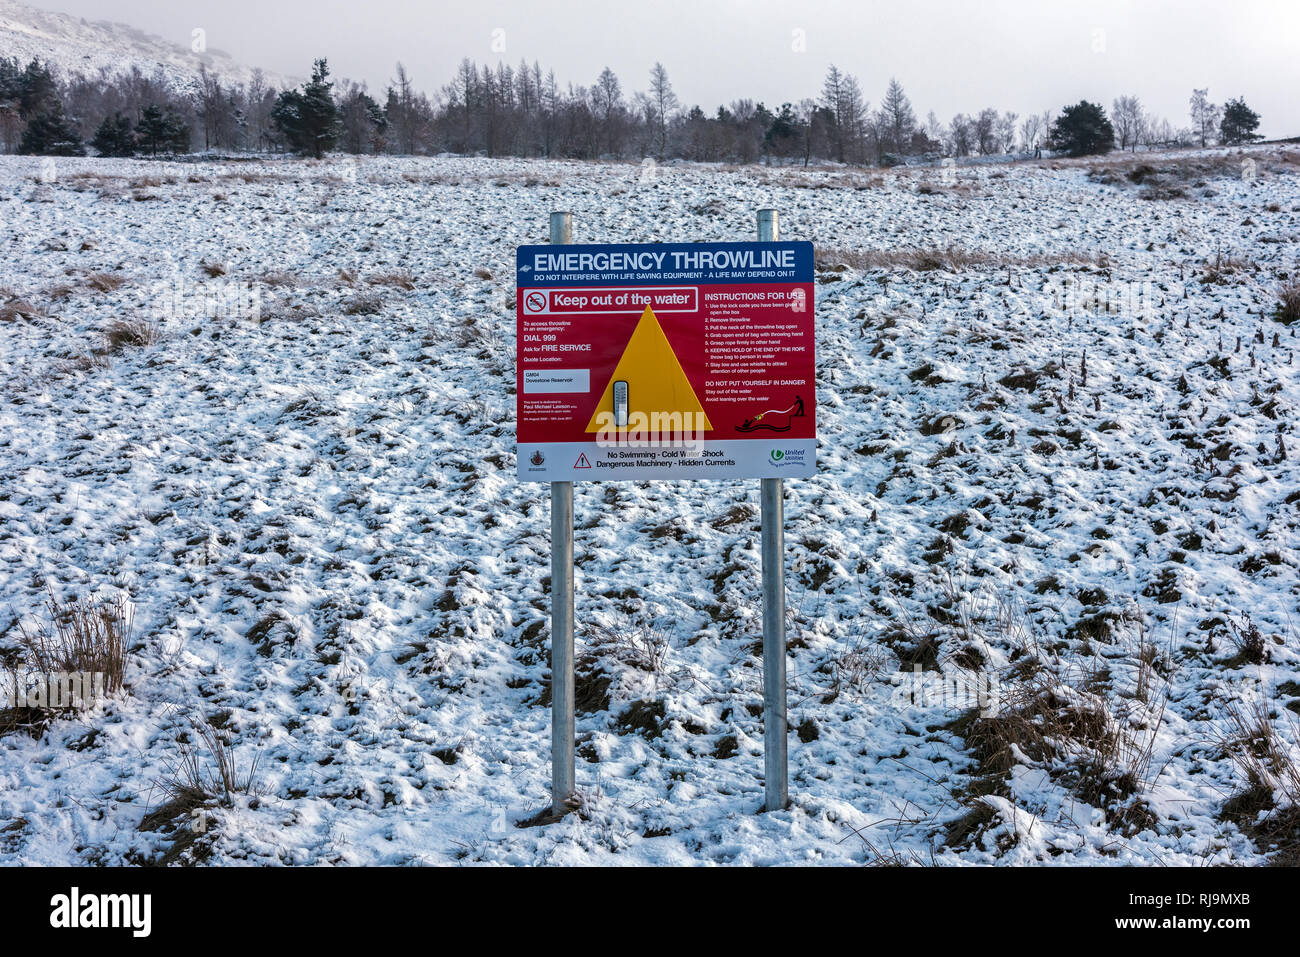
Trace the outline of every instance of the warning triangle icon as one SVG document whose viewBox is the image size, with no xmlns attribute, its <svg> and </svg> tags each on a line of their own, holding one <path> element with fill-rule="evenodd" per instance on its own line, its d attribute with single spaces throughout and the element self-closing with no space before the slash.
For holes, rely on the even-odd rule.
<svg viewBox="0 0 1300 957">
<path fill-rule="evenodd" d="M 591 468 L 591 465 L 585 453 L 581 453 L 576 462 L 574 467 L 580 469 Z"/>
<path fill-rule="evenodd" d="M 688 429 L 700 422 L 706 431 L 713 428 L 653 310 L 647 306 L 639 320 L 585 429 L 586 433 L 643 431 L 664 420 L 662 416 L 680 416 Z M 628 427 L 614 429 L 614 382 L 627 382 Z M 703 418 L 697 420 L 692 417 L 697 414 Z"/>
</svg>

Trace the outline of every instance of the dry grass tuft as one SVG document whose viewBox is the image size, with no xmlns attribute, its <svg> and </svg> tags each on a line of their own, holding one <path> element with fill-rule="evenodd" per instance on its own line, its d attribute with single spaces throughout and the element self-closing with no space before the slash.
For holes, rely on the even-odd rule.
<svg viewBox="0 0 1300 957">
<path fill-rule="evenodd" d="M 375 273 L 367 277 L 366 282 L 373 286 L 386 286 L 411 291 L 416 288 L 416 280 L 408 270 L 393 270 Z"/>
<path fill-rule="evenodd" d="M 45 606 L 48 619 L 32 630 L 20 624 L 20 640 L 28 669 L 45 675 L 90 673 L 104 675 L 104 690 L 110 695 L 122 688 L 128 644 L 132 628 L 133 612 L 128 602 L 122 597 L 104 600 L 74 599 L 61 603 L 51 588 Z"/>
<path fill-rule="evenodd" d="M 818 247 L 815 252 L 815 259 L 819 268 L 825 269 L 834 266 L 845 266 L 862 271 L 877 269 L 905 269 L 919 272 L 930 271 L 956 272 L 980 269 L 998 269 L 1010 267 L 1033 268 L 1054 265 L 1100 265 L 1103 259 L 1099 254 L 1071 251 L 1016 256 L 1000 251 L 966 250 L 951 246 L 946 248 L 890 249 L 877 250 Z"/>
<path fill-rule="evenodd" d="M 665 674 L 673 628 L 673 623 L 664 624 L 644 619 L 622 621 L 610 626 L 595 626 L 588 630 L 588 641 L 594 650 L 609 653 L 619 661 L 655 675 Z"/>
<path fill-rule="evenodd" d="M 1275 863 L 1295 865 L 1300 862 L 1300 765 L 1297 761 L 1297 746 L 1300 741 L 1300 721 L 1291 716 L 1289 742 L 1273 721 L 1271 705 L 1260 696 L 1250 703 L 1232 702 L 1226 710 L 1227 730 L 1216 742 L 1246 781 L 1246 788 L 1229 799 L 1223 809 L 1224 817 L 1235 822 L 1257 842 L 1276 848 Z"/>
<path fill-rule="evenodd" d="M 1300 281 L 1292 280 L 1281 285 L 1278 290 L 1278 304 L 1273 316 L 1276 320 L 1286 325 L 1290 325 L 1300 320 Z"/>
<path fill-rule="evenodd" d="M 286 271 L 269 271 L 262 274 L 257 281 L 270 288 L 285 288 L 292 289 L 297 287 L 298 283 L 297 277 L 293 273 Z"/>
<path fill-rule="evenodd" d="M 92 272 L 86 276 L 85 281 L 86 285 L 93 290 L 100 292 L 110 292 L 115 291 L 125 284 L 126 278 L 109 273 L 101 272 Z"/>
<path fill-rule="evenodd" d="M 879 645 L 863 645 L 840 652 L 831 659 L 832 683 L 831 698 L 847 692 L 869 693 L 877 681 L 898 670 L 898 658 L 894 653 Z"/>
<path fill-rule="evenodd" d="M 1231 255 L 1224 255 L 1221 250 L 1216 252 L 1215 257 L 1211 260 L 1206 261 L 1200 281 L 1204 284 L 1224 284 L 1240 273 L 1253 272 L 1257 269 L 1256 264 L 1247 259 Z"/>
<path fill-rule="evenodd" d="M 132 178 L 127 183 L 128 188 L 135 190 L 154 188 L 166 185 L 175 185 L 179 180 L 174 176 L 146 175 Z"/>
<path fill-rule="evenodd" d="M 145 319 L 116 320 L 108 326 L 104 334 L 108 351 L 115 353 L 120 352 L 129 347 L 145 347 L 158 343 L 162 337 L 161 329 L 157 324 Z"/>
<path fill-rule="evenodd" d="M 230 807 L 236 794 L 255 796 L 259 793 L 257 778 L 260 754 L 244 765 L 208 715 L 200 715 L 190 718 L 190 729 L 198 741 L 180 741 L 180 757 L 169 769 L 169 776 L 157 782 L 170 802 L 203 802 L 216 798 Z"/>
<path fill-rule="evenodd" d="M 13 321 L 17 319 L 30 319 L 45 318 L 48 314 L 46 310 L 32 303 L 28 300 L 14 296 L 0 304 L 0 321 Z"/>
<path fill-rule="evenodd" d="M 346 299 L 343 304 L 343 311 L 345 315 L 374 315 L 381 312 L 384 304 L 384 297 L 378 293 L 368 292 L 361 292 Z"/>
<path fill-rule="evenodd" d="M 218 278 L 227 275 L 227 268 L 223 263 L 217 262 L 205 262 L 200 264 L 200 269 L 204 274 L 210 278 Z"/>
</svg>

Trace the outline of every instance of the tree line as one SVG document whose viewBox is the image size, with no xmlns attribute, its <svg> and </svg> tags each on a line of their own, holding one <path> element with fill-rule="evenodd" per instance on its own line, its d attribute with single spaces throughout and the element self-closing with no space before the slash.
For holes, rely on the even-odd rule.
<svg viewBox="0 0 1300 957">
<path fill-rule="evenodd" d="M 420 155 L 442 153 L 579 158 L 678 158 L 698 161 L 808 163 L 815 159 L 865 165 L 895 165 L 913 158 L 984 156 L 1049 150 L 1075 155 L 1154 146 L 1238 144 L 1257 139 L 1259 116 L 1240 98 L 1214 105 L 1205 89 L 1195 90 L 1189 102 L 1188 125 L 1179 128 L 1147 111 L 1136 95 L 1115 98 L 1110 113 L 1086 100 L 1060 110 L 1025 115 L 991 108 L 941 121 L 932 110 L 921 120 L 900 82 L 891 80 L 874 110 L 855 76 L 830 65 L 818 95 L 770 107 L 752 99 L 737 99 L 711 112 L 681 103 L 662 64 L 652 66 L 645 90 L 629 92 L 607 66 L 590 86 L 559 84 L 553 70 L 543 71 L 539 63 L 490 66 L 463 59 L 450 81 L 431 97 L 419 91 L 400 62 L 395 77 L 378 100 L 361 83 L 332 81 L 326 59 L 315 60 L 310 80 L 296 89 L 276 90 L 258 70 L 247 84 L 227 83 L 203 68 L 190 89 L 178 90 L 161 71 L 149 77 L 139 70 L 59 79 L 49 65 L 0 57 L 0 150 L 33 154 L 129 156 L 209 150 L 225 151 Z"/>
</svg>

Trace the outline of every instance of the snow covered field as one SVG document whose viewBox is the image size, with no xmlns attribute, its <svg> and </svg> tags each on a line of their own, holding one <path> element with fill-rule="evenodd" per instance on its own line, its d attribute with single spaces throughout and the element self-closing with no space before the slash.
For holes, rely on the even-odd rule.
<svg viewBox="0 0 1300 957">
<path fill-rule="evenodd" d="M 0 157 L 0 652 L 14 662 L 20 626 L 37 627 L 45 594 L 127 595 L 136 610 L 124 691 L 91 710 L 0 736 L 0 863 L 434 863 L 1265 863 L 1270 849 L 1251 811 L 1224 812 L 1249 783 L 1231 758 L 1229 705 L 1258 696 L 1291 749 L 1297 704 L 1300 339 L 1272 316 L 1279 279 L 1300 272 L 1300 152 L 1260 146 L 1241 155 L 1209 152 L 950 170 L 728 169 L 443 158 L 205 164 Z M 780 209 L 783 235 L 822 247 L 817 285 L 820 475 L 787 483 L 790 629 L 791 809 L 763 815 L 757 483 L 583 483 L 576 494 L 580 813 L 548 827 L 516 827 L 549 803 L 548 490 L 515 480 L 513 248 L 545 240 L 549 210 L 573 210 L 576 242 L 749 240 L 762 206 Z M 192 728 L 195 714 L 211 721 L 255 779 L 254 795 L 170 805 L 163 786 L 187 751 L 210 763 Z M 937 675 L 993 692 L 983 714 L 938 692 Z M 1287 793 L 1256 801 L 1284 815 Z M 1254 624 L 1263 645 L 1238 650 Z"/>
</svg>

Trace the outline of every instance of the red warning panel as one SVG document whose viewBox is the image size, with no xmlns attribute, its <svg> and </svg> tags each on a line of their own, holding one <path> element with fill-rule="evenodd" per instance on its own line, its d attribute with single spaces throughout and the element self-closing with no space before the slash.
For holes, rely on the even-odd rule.
<svg viewBox="0 0 1300 957">
<path fill-rule="evenodd" d="M 805 241 L 768 243 L 526 246 L 517 250 L 517 429 L 519 478 L 535 481 L 753 478 L 810 476 L 815 472 L 816 430 L 813 246 Z"/>
</svg>

